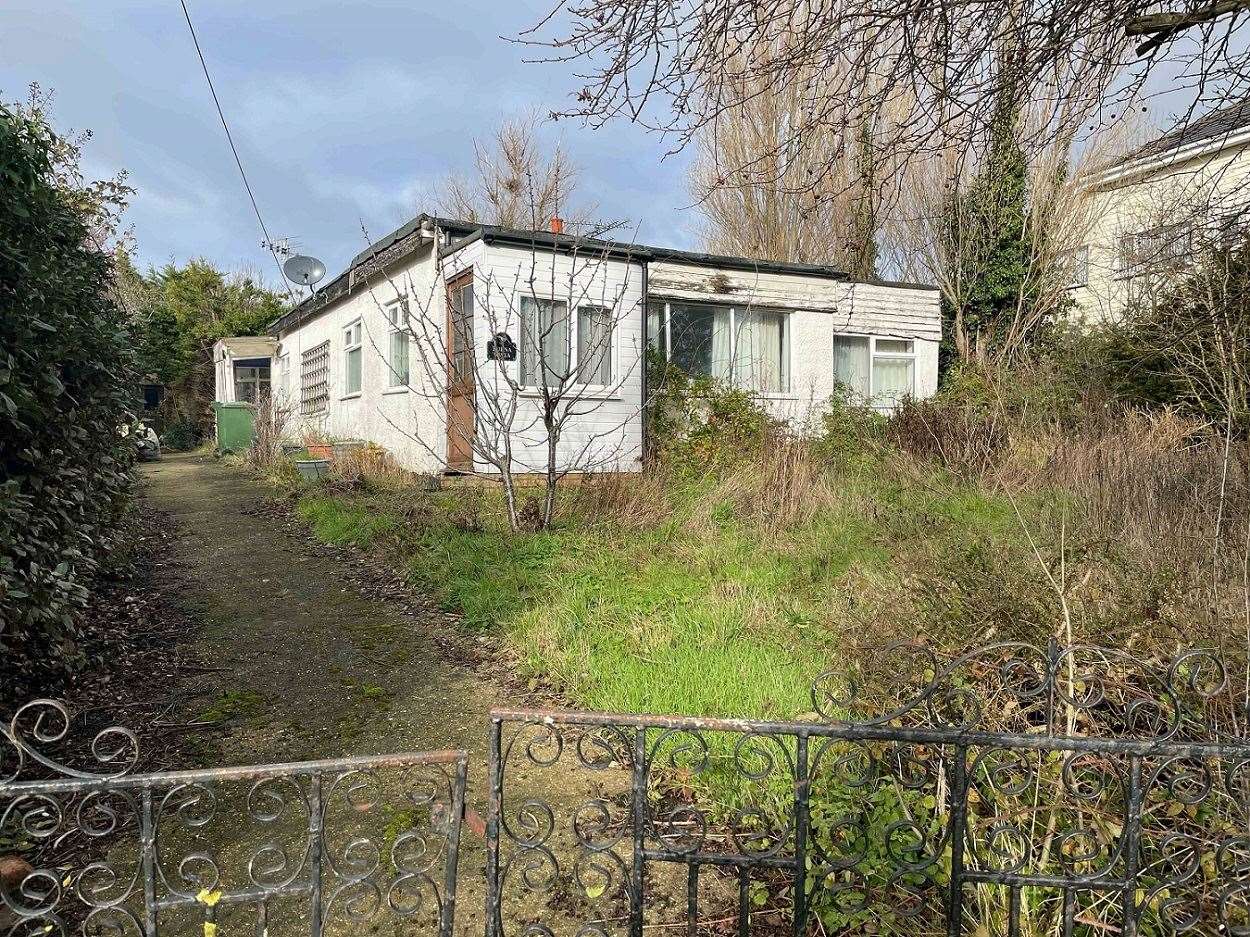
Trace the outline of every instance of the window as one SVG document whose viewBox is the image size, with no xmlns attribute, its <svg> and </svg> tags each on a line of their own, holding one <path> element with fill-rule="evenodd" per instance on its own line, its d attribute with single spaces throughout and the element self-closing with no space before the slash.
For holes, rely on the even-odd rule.
<svg viewBox="0 0 1250 937">
<path fill-rule="evenodd" d="M 1071 263 L 1071 274 L 1069 284 L 1069 288 L 1087 287 L 1089 280 L 1089 248 L 1086 244 L 1072 252 Z"/>
<path fill-rule="evenodd" d="M 403 387 L 408 385 L 410 378 L 409 355 L 409 306 L 406 298 L 401 298 L 388 305 L 385 309 L 389 330 L 387 354 L 389 376 L 388 387 Z"/>
<path fill-rule="evenodd" d="M 268 395 L 270 383 L 270 358 L 256 358 L 254 359 L 237 359 L 233 362 L 234 384 L 234 398 L 236 402 L 258 404 Z"/>
<path fill-rule="evenodd" d="M 1130 301 L 1149 298 L 1160 281 L 1181 270 L 1190 254 L 1190 230 L 1185 224 L 1161 225 L 1142 232 L 1121 237 L 1119 250 L 1120 276 L 1127 281 L 1128 292 Z"/>
<path fill-rule="evenodd" d="M 360 394 L 362 386 L 362 328 L 360 320 L 344 328 L 344 372 L 345 376 L 344 395 Z"/>
<path fill-rule="evenodd" d="M 287 406 L 290 400 L 290 391 L 291 379 L 289 354 L 284 353 L 277 358 L 277 373 L 279 402 L 279 406 Z"/>
<path fill-rule="evenodd" d="M 528 387 L 538 387 L 540 365 L 546 386 L 558 386 L 570 376 L 570 344 L 568 306 L 565 302 L 524 296 L 521 300 L 521 385 Z"/>
<path fill-rule="evenodd" d="M 326 341 L 302 353 L 301 368 L 301 415 L 310 415 L 318 413 L 327 408 L 329 397 L 329 375 L 330 343 Z"/>
<path fill-rule="evenodd" d="M 835 335 L 833 356 L 835 379 L 852 397 L 866 401 L 872 397 L 871 382 L 871 339 L 866 336 L 855 336 Z"/>
<path fill-rule="evenodd" d="M 707 304 L 657 303 L 648 309 L 649 341 L 654 348 L 687 374 L 710 377 L 763 393 L 786 393 L 789 389 L 789 321 L 787 313 Z"/>
<path fill-rule="evenodd" d="M 915 354 L 914 341 L 909 339 L 877 338 L 869 336 L 835 335 L 833 343 L 834 378 L 854 397 L 877 407 L 894 408 L 906 397 L 914 395 L 915 377 Z"/>
<path fill-rule="evenodd" d="M 583 384 L 605 386 L 613 382 L 612 337 L 613 326 L 611 309 L 601 306 L 582 306 L 578 308 L 577 341 L 578 380 Z"/>
<path fill-rule="evenodd" d="M 450 354 L 453 377 L 462 382 L 471 380 L 474 368 L 473 324 L 474 310 L 474 293 L 473 278 L 471 274 L 462 281 L 449 287 L 449 299 L 451 303 L 451 345 Z"/>
<path fill-rule="evenodd" d="M 733 356 L 734 384 L 766 393 L 780 393 L 787 390 L 789 365 L 787 344 L 785 340 L 785 314 L 772 311 L 734 311 L 735 333 Z"/>
</svg>

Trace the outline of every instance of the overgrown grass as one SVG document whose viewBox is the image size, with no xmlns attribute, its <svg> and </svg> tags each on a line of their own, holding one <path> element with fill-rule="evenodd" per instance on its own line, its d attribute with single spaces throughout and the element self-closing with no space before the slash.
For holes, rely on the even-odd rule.
<svg viewBox="0 0 1250 937">
<path fill-rule="evenodd" d="M 749 479 L 712 472 L 670 480 L 664 520 L 644 528 L 624 531 L 610 517 L 594 518 L 572 506 L 552 530 L 523 535 L 509 534 L 496 517 L 494 494 L 484 496 L 485 529 L 464 529 L 456 520 L 462 493 L 431 495 L 418 521 L 406 524 L 394 492 L 313 493 L 300 500 L 298 510 L 321 540 L 365 546 L 392 541 L 420 586 L 433 592 L 445 606 L 461 612 L 468 627 L 501 635 L 513 650 L 525 677 L 550 684 L 577 705 L 598 709 L 787 718 L 811 709 L 807 688 L 818 673 L 839 663 L 839 651 L 862 639 L 865 624 L 899 603 L 911 604 L 900 554 L 919 555 L 927 548 L 989 537 L 1021 547 L 1009 501 L 965 486 L 940 486 L 876 479 L 875 469 L 840 475 L 822 496 L 822 507 L 800 522 L 780 528 L 763 518 L 742 515 L 741 498 L 751 498 Z"/>
</svg>

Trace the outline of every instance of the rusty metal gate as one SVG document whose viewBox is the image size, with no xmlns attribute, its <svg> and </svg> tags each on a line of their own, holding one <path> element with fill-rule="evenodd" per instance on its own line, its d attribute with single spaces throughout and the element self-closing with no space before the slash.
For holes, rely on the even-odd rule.
<svg viewBox="0 0 1250 937">
<path fill-rule="evenodd" d="M 510 709 L 491 714 L 484 926 L 489 937 L 599 937 L 654 934 L 1141 935 L 1250 935 L 1250 748 L 1244 674 L 1235 681 L 1219 656 L 1187 650 L 1169 661 L 1144 660 L 1125 650 L 1003 643 L 946 659 L 919 645 L 890 645 L 852 672 L 824 675 L 812 690 L 811 710 L 794 721 L 756 721 Z M 0 935 L 192 935 L 453 934 L 468 760 L 464 752 L 413 753 L 278 765 L 136 775 L 138 740 L 123 728 L 97 733 L 78 768 L 48 754 L 69 734 L 69 712 L 46 699 L 23 706 L 0 736 L 0 855 L 19 851 L 33 862 L 0 890 Z"/>
</svg>

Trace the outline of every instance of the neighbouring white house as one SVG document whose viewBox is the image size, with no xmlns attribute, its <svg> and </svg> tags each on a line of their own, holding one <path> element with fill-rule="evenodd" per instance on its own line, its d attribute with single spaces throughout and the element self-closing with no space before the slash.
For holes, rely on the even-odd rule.
<svg viewBox="0 0 1250 937">
<path fill-rule="evenodd" d="M 1204 242 L 1211 233 L 1243 226 L 1250 203 L 1250 103 L 1249 99 L 1207 113 L 1148 143 L 1099 173 L 1093 180 L 1093 222 L 1087 243 L 1079 249 L 1070 291 L 1082 318 L 1090 324 L 1114 319 L 1133 301 L 1150 297 L 1160 282 L 1191 257 L 1200 233 Z"/>
<path fill-rule="evenodd" d="M 541 472 L 550 461 L 561 470 L 636 470 L 646 449 L 644 409 L 652 394 L 645 350 L 666 357 L 689 374 L 707 374 L 757 393 L 774 413 L 801 427 L 813 422 L 840 383 L 872 406 L 889 410 L 905 397 L 929 397 L 937 387 L 940 316 L 937 289 L 911 284 L 853 281 L 830 267 L 718 256 L 566 235 L 556 218 L 550 231 L 524 231 L 452 221 L 423 214 L 358 254 L 343 272 L 273 324 L 272 398 L 288 412 L 286 435 L 369 440 L 386 448 L 404 468 L 425 472 L 497 472 L 501 451 L 518 472 Z"/>
</svg>

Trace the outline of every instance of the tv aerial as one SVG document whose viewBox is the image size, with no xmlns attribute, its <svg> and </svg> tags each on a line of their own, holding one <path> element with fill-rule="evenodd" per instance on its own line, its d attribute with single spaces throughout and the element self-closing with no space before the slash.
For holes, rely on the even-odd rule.
<svg viewBox="0 0 1250 937">
<path fill-rule="evenodd" d="M 282 264 L 283 273 L 293 282 L 310 288 L 322 279 L 326 272 L 326 267 L 320 260 L 306 255 L 296 254 L 286 259 Z"/>
</svg>

